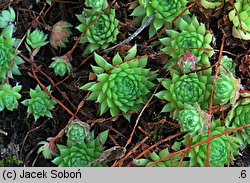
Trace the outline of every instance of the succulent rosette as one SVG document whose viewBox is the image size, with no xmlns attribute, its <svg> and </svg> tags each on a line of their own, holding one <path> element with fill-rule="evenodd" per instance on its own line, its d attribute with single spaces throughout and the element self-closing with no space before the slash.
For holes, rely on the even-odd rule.
<svg viewBox="0 0 250 183">
<path fill-rule="evenodd" d="M 149 156 L 148 158 L 143 158 L 137 159 L 133 161 L 133 164 L 140 167 L 145 167 L 160 159 L 165 157 L 169 155 L 170 154 L 168 148 L 161 150 L 158 155 L 156 152 L 152 152 Z M 179 162 L 181 159 L 181 153 L 170 158 L 160 162 L 154 165 L 153 167 L 178 167 Z M 189 161 L 183 161 L 182 163 L 182 167 L 187 167 L 189 163 L 187 162 Z"/>
<path fill-rule="evenodd" d="M 46 42 L 47 36 L 47 34 L 45 34 L 41 31 L 37 29 L 33 30 L 35 31 L 30 32 L 30 30 L 28 30 L 26 41 L 26 48 L 28 45 L 34 49 L 39 48 L 47 44 L 48 42 L 47 40 Z"/>
<path fill-rule="evenodd" d="M 30 89 L 30 95 L 31 99 L 27 99 L 22 102 L 23 105 L 28 106 L 28 111 L 27 109 L 28 115 L 33 114 L 36 122 L 41 116 L 46 116 L 50 118 L 52 118 L 52 115 L 50 111 L 51 110 L 53 109 L 56 102 L 49 97 L 44 91 L 43 92 L 38 84 L 35 89 L 36 90 Z M 50 86 L 48 86 L 47 89 L 50 93 Z"/>
<path fill-rule="evenodd" d="M 163 100 L 166 100 L 170 103 L 167 103 L 164 107 L 161 112 L 168 112 L 172 111 L 176 109 L 181 109 L 185 107 L 186 105 L 190 105 L 193 106 L 196 102 L 200 105 L 202 109 L 207 109 L 208 107 L 208 101 L 210 94 L 210 90 L 208 86 L 209 86 L 211 82 L 211 78 L 210 78 L 206 76 L 200 76 L 195 73 L 191 73 L 191 74 L 179 76 L 178 74 L 173 74 L 172 79 L 172 80 L 168 78 L 164 79 L 161 84 L 167 90 L 163 90 L 155 94 L 156 96 L 157 97 Z"/>
<path fill-rule="evenodd" d="M 70 42 L 69 41 L 68 39 L 72 33 L 71 30 L 72 25 L 69 23 L 65 21 L 60 21 L 53 25 L 52 32 L 50 38 L 50 42 L 51 46 L 55 48 L 55 49 L 62 48 L 66 47 L 66 43 Z"/>
<path fill-rule="evenodd" d="M 213 9 L 220 6 L 221 4 L 221 0 L 201 0 L 200 2 L 203 7 L 207 9 Z"/>
<path fill-rule="evenodd" d="M 245 98 L 242 100 L 240 100 L 235 103 L 225 119 L 225 122 L 228 127 L 236 128 L 237 127 L 245 125 L 250 123 L 250 100 L 249 98 Z M 250 144 L 250 127 L 247 127 L 243 129 L 236 132 L 236 136 L 240 141 L 242 146 L 243 145 L 244 147 L 244 142 L 248 142 L 246 143 Z"/>
<path fill-rule="evenodd" d="M 183 18 L 179 19 L 174 23 L 175 27 L 179 30 L 167 29 L 166 31 L 167 37 L 161 38 L 160 40 L 164 47 L 160 50 L 167 53 L 166 54 L 171 56 L 172 58 L 177 60 L 179 56 L 180 55 L 184 53 L 189 52 L 193 54 L 196 56 L 198 61 L 197 64 L 205 67 L 209 67 L 210 65 L 209 59 L 213 54 L 214 53 L 212 48 L 210 44 L 212 40 L 212 34 L 207 31 L 204 24 L 200 24 L 195 16 L 191 18 L 187 15 L 188 16 L 183 16 Z"/>
<path fill-rule="evenodd" d="M 76 143 L 80 143 L 84 141 L 85 139 L 89 134 L 89 130 L 90 128 L 88 124 L 86 123 L 80 122 L 82 121 L 74 120 L 76 121 L 72 121 L 70 125 L 67 129 L 67 137 L 72 141 Z"/>
<path fill-rule="evenodd" d="M 183 11 L 186 6 L 188 2 L 185 0 L 171 0 L 167 1 L 163 0 L 139 0 L 139 6 L 135 8 L 131 15 L 136 17 L 136 21 L 142 24 L 152 15 L 153 15 L 156 10 L 158 12 L 157 13 L 153 20 L 151 22 L 149 30 L 149 38 L 153 37 L 160 28 L 170 22 Z M 190 12 L 188 11 L 187 11 L 183 14 L 187 14 Z"/>
<path fill-rule="evenodd" d="M 199 105 L 195 104 L 197 105 L 191 106 L 186 106 L 186 107 L 182 109 L 178 109 L 173 112 L 173 118 L 177 120 L 179 123 L 181 127 L 181 131 L 188 132 L 189 132 L 190 135 L 193 136 L 198 133 L 199 134 L 203 133 L 204 130 L 207 125 L 209 118 L 210 120 L 209 114 L 208 114 L 200 109 Z"/>
<path fill-rule="evenodd" d="M 13 78 L 13 74 L 17 75 L 21 75 L 21 74 L 18 68 L 18 65 L 24 63 L 24 62 L 21 57 L 17 56 L 19 52 L 18 50 L 15 56 L 14 54 L 15 50 L 14 44 L 15 45 L 16 40 L 12 38 L 6 38 L 6 39 L 2 36 L 0 36 L 0 81 L 1 83 L 3 79 L 5 79 L 8 72 L 9 66 L 13 58 L 14 60 L 14 62 L 10 71 L 9 75 L 12 79 Z"/>
<path fill-rule="evenodd" d="M 39 148 L 37 153 L 42 153 L 43 157 L 46 159 L 51 159 L 53 157 L 53 153 L 51 149 L 51 145 L 50 142 L 47 142 L 50 141 L 52 139 L 50 138 L 47 139 L 49 141 L 40 141 L 38 144 L 39 145 L 41 145 Z"/>
<path fill-rule="evenodd" d="M 234 9 L 229 12 L 229 18 L 232 22 L 233 24 L 232 31 L 232 35 L 237 38 L 245 40 L 250 40 L 250 5 L 248 0 L 236 0 L 234 4 L 234 6 L 236 9 L 236 10 Z M 236 12 L 237 9 L 237 14 Z M 239 14 L 239 18 L 238 16 Z M 240 21 L 239 20 L 240 17 Z M 241 21 L 241 23 L 239 22 Z"/>
<path fill-rule="evenodd" d="M 1 85 L 0 86 L 0 111 L 3 111 L 5 107 L 9 110 L 12 111 L 16 108 L 17 108 L 19 104 L 18 103 L 18 99 L 22 98 L 20 97 L 22 96 L 18 93 L 21 89 L 22 87 L 23 86 L 19 85 L 13 87 L 10 85 L 6 83 L 5 83 Z"/>
<path fill-rule="evenodd" d="M 202 7 L 206 9 L 214 9 L 219 7 L 220 5 L 221 7 L 222 1 L 220 0 L 201 0 L 199 1 Z M 195 2 L 195 0 L 187 0 L 190 2 Z M 225 2 L 227 2 L 230 0 L 225 0 Z"/>
<path fill-rule="evenodd" d="M 100 11 L 108 7 L 108 5 L 107 0 L 86 0 L 85 3 L 85 4 L 87 7 L 91 7 L 93 9 L 91 10 Z"/>
<path fill-rule="evenodd" d="M 64 56 L 60 56 L 62 57 L 53 57 L 52 60 L 55 60 L 50 64 L 49 68 L 53 68 L 55 72 L 55 74 L 60 76 L 62 77 L 66 75 L 67 74 L 69 75 L 72 69 L 72 66 L 69 61 L 68 57 Z"/>
<path fill-rule="evenodd" d="M 136 55 L 137 51 L 137 47 L 135 46 L 130 49 L 128 54 L 124 59 L 124 63 L 118 52 L 114 57 L 111 64 L 107 62 L 104 58 L 97 54 L 93 55 L 98 66 L 92 66 L 93 71 L 97 76 L 97 82 L 92 82 L 88 83 L 79 89 L 88 90 L 92 92 L 88 98 L 88 100 L 96 100 L 100 105 L 100 113 L 101 115 L 109 110 L 112 116 L 119 114 L 120 112 L 125 113 L 129 111 L 134 111 L 139 109 L 142 105 L 146 103 L 150 94 L 150 90 L 154 88 L 155 84 L 151 83 L 153 79 L 156 78 L 156 74 L 150 72 L 150 69 L 143 68 L 147 65 L 147 58 L 138 59 L 134 59 Z M 125 115 L 125 117 L 129 118 L 129 115 Z"/>
<path fill-rule="evenodd" d="M 98 13 L 95 13 L 97 12 L 91 10 L 85 9 L 85 13 L 87 14 L 87 18 L 83 17 L 83 15 L 76 15 L 78 19 L 82 24 L 81 24 L 76 28 L 81 32 L 82 32 L 86 31 L 86 35 L 80 40 L 80 43 L 84 43 L 88 42 L 90 44 L 85 48 L 84 52 L 84 56 L 91 53 L 98 48 L 105 49 L 112 43 L 116 41 L 118 33 L 119 33 L 118 26 L 118 21 L 115 17 L 115 11 L 114 9 L 110 9 L 106 11 L 98 18 Z M 96 21 L 91 27 L 90 25 L 96 20 Z"/>
<path fill-rule="evenodd" d="M 189 71 L 195 71 L 197 61 L 198 61 L 196 56 L 193 54 L 189 52 L 187 52 L 179 56 L 178 61 L 177 63 L 181 70 L 181 71 L 185 73 Z"/>
<path fill-rule="evenodd" d="M 11 7 L 10 6 L 8 10 L 5 10 L 1 11 L 0 18 L 0 28 L 4 28 L 6 27 L 15 21 L 16 15 L 14 9 Z"/>
<path fill-rule="evenodd" d="M 222 136 L 215 138 L 212 140 L 210 142 L 209 162 L 210 166 L 215 167 L 224 167 L 224 165 L 227 165 L 231 162 L 229 161 L 234 159 L 234 156 L 238 154 L 239 142 L 237 138 L 233 136 L 229 135 L 222 135 Z M 187 153 L 190 158 L 190 166 L 198 166 L 198 165 L 203 167 L 206 166 L 207 144 L 208 143 L 204 143 L 189 150 L 191 151 Z M 225 131 L 225 127 L 221 125 L 220 121 L 215 121 L 217 122 L 212 122 L 211 127 L 211 137 L 218 134 L 222 133 Z M 207 140 L 208 136 L 208 132 L 207 131 L 202 135 L 200 134 L 193 137 L 192 141 L 190 145 L 193 145 L 203 141 Z M 184 141 L 182 142 L 186 145 L 190 138 L 190 136 L 189 135 L 186 135 Z"/>
<path fill-rule="evenodd" d="M 67 143 L 65 147 L 65 145 L 56 144 L 59 151 L 59 154 L 52 162 L 60 167 L 89 167 L 87 166 L 95 167 L 99 167 L 106 166 L 104 162 L 101 162 L 95 161 L 103 152 L 103 145 L 106 141 L 108 136 L 108 130 L 99 134 L 97 138 L 95 140 L 94 138 L 94 134 L 92 133 L 90 139 L 87 139 L 81 143 L 75 143 L 69 139 L 67 139 Z"/>
<path fill-rule="evenodd" d="M 222 56 L 220 63 L 221 64 L 220 67 L 220 74 L 229 75 L 230 75 L 231 72 L 234 76 L 235 74 L 235 69 L 236 65 L 233 60 L 233 59 L 226 56 Z"/>
<path fill-rule="evenodd" d="M 230 75 L 220 75 L 216 81 L 215 88 L 215 90 L 213 104 L 222 105 L 227 104 L 225 103 L 229 102 L 232 104 L 234 104 L 239 97 L 240 94 L 239 91 L 241 88 L 240 79 L 236 79 L 232 74 Z"/>
</svg>

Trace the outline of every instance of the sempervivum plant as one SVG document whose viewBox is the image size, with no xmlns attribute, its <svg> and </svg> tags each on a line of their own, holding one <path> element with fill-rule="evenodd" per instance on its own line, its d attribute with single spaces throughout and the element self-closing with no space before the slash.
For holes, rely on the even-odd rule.
<svg viewBox="0 0 250 183">
<path fill-rule="evenodd" d="M 177 60 L 179 56 L 180 55 L 186 52 L 190 52 L 194 54 L 197 58 L 198 62 L 196 63 L 202 66 L 209 67 L 210 65 L 209 59 L 213 54 L 214 53 L 212 48 L 210 44 L 212 40 L 212 34 L 206 31 L 205 25 L 199 23 L 196 17 L 194 17 L 190 18 L 187 14 L 187 16 L 183 16 L 183 18 L 182 19 L 178 19 L 174 24 L 178 29 L 178 30 L 171 29 L 167 29 L 166 32 L 168 36 L 161 39 L 160 40 L 161 42 L 164 46 L 162 50 L 160 51 L 166 52 L 166 54 L 170 55 L 172 58 Z"/>
<path fill-rule="evenodd" d="M 169 71 L 171 75 L 178 74 L 186 74 L 190 72 L 195 71 L 197 66 L 196 67 L 197 61 L 198 61 L 196 56 L 193 53 L 187 52 L 180 55 L 179 56 L 178 60 L 177 60 L 173 58 L 168 59 L 168 60 L 164 66 L 164 69 L 166 69 L 166 71 Z"/>
<path fill-rule="evenodd" d="M 36 90 L 30 89 L 30 95 L 31 99 L 27 99 L 22 102 L 23 105 L 28 106 L 28 111 L 27 109 L 28 115 L 33 114 L 36 122 L 38 120 L 40 116 L 46 116 L 50 118 L 52 118 L 52 115 L 50 111 L 51 110 L 53 109 L 56 102 L 49 97 L 44 91 L 43 92 L 38 84 L 35 89 Z M 50 93 L 50 86 L 48 86 L 47 89 Z"/>
<path fill-rule="evenodd" d="M 1 11 L 0 18 L 0 28 L 4 28 L 8 26 L 9 25 L 14 22 L 16 17 L 15 12 L 13 9 L 14 8 L 9 7 L 9 10 L 5 10 Z"/>
<path fill-rule="evenodd" d="M 213 103 L 218 105 L 223 105 L 229 102 L 232 104 L 234 104 L 239 97 L 239 91 L 241 88 L 240 79 L 238 79 L 234 78 L 232 74 L 230 75 L 220 75 L 216 81 L 215 87 L 215 91 Z"/>
<path fill-rule="evenodd" d="M 245 125 L 250 123 L 250 100 L 249 98 L 245 98 L 242 100 L 240 100 L 234 104 L 232 108 L 229 112 L 225 120 L 226 125 L 230 127 L 234 128 Z M 248 127 L 236 132 L 236 137 L 240 140 L 241 144 L 241 146 L 244 142 L 248 142 L 246 143 L 250 144 L 250 127 Z"/>
<path fill-rule="evenodd" d="M 227 165 L 231 162 L 229 161 L 234 159 L 234 155 L 237 155 L 238 153 L 237 149 L 239 148 L 239 142 L 237 138 L 233 136 L 229 135 L 222 135 L 222 136 L 214 138 L 214 139 L 210 141 L 209 164 L 213 167 L 224 167 L 222 166 Z M 207 144 L 208 143 L 205 143 L 191 149 L 188 155 L 190 158 L 190 166 L 206 166 Z M 217 122 L 212 122 L 211 127 L 211 137 L 224 132 L 225 131 L 225 127 L 220 125 L 220 121 L 215 121 Z M 207 131 L 202 135 L 198 135 L 194 136 L 190 145 L 193 145 L 203 141 L 207 140 L 208 136 L 208 132 Z M 186 135 L 184 140 L 184 144 L 185 144 L 189 141 L 190 137 L 189 135 Z"/>
<path fill-rule="evenodd" d="M 178 109 L 173 112 L 173 118 L 177 120 L 179 123 L 181 127 L 181 131 L 188 132 L 192 136 L 198 133 L 200 134 L 203 132 L 207 125 L 209 118 L 209 114 L 208 114 L 200 109 L 199 105 L 195 104 L 195 107 L 191 106 L 185 106 L 185 108 L 181 109 L 178 110 Z"/>
<path fill-rule="evenodd" d="M 210 91 L 207 86 L 209 86 L 210 80 L 210 78 L 206 76 L 199 76 L 195 73 L 191 73 L 191 74 L 179 76 L 178 74 L 174 74 L 171 81 L 171 79 L 167 78 L 162 81 L 162 85 L 166 90 L 161 91 L 157 93 L 156 94 L 157 97 L 163 100 L 166 100 L 170 102 L 166 104 L 162 110 L 162 112 L 169 112 L 174 110 L 183 108 L 187 105 L 189 105 L 193 106 L 196 102 L 200 105 L 202 109 L 206 109 L 208 106 L 208 99 L 210 95 Z"/>
<path fill-rule="evenodd" d="M 207 9 L 210 8 L 208 9 L 212 9 L 220 6 L 221 4 L 221 0 L 201 0 L 200 2 L 203 7 Z"/>
<path fill-rule="evenodd" d="M 67 137 L 72 141 L 76 143 L 82 143 L 89 134 L 89 130 L 90 128 L 88 124 L 78 120 L 73 120 L 75 121 L 72 121 L 70 125 L 67 129 Z"/>
<path fill-rule="evenodd" d="M 35 56 L 41 47 L 47 44 L 50 41 L 46 41 L 48 35 L 43 33 L 43 32 L 37 29 L 36 29 L 33 31 L 31 33 L 29 29 L 28 31 L 26 39 L 25 45 L 28 51 L 31 53 L 33 52 L 33 56 Z M 33 50 L 31 50 L 31 48 L 34 49 L 34 53 Z"/>
<path fill-rule="evenodd" d="M 18 102 L 17 100 L 21 98 L 21 96 L 18 92 L 21 90 L 22 86 L 20 85 L 15 86 L 13 87 L 10 85 L 6 83 L 5 83 L 1 85 L 0 86 L 0 111 L 3 111 L 5 107 L 9 110 L 13 111 L 14 109 L 18 107 Z"/>
<path fill-rule="evenodd" d="M 59 151 L 59 154 L 52 162 L 60 167 L 85 167 L 89 166 L 94 167 L 99 167 L 106 166 L 105 163 L 96 161 L 98 158 L 103 152 L 103 145 L 106 141 L 108 136 L 108 130 L 104 131 L 105 132 L 100 133 L 96 139 L 94 139 L 94 133 L 92 132 L 89 138 L 84 141 L 80 143 L 75 143 L 69 139 L 67 139 L 67 143 L 65 147 L 65 145 L 56 144 Z"/>
<path fill-rule="evenodd" d="M 197 57 L 193 54 L 189 52 L 187 52 L 179 56 L 178 61 L 177 63 L 180 68 L 183 72 L 188 71 L 195 71 L 196 64 L 197 60 Z"/>
<path fill-rule="evenodd" d="M 42 153 L 43 157 L 46 159 L 51 159 L 53 157 L 53 153 L 51 148 L 51 144 L 48 142 L 49 141 L 51 140 L 52 138 L 50 137 L 47 139 L 48 141 L 40 141 L 38 144 L 39 145 L 41 145 L 39 148 L 37 153 Z"/>
<path fill-rule="evenodd" d="M 98 13 L 95 13 L 97 12 L 90 10 L 86 9 L 83 11 L 85 11 L 87 18 L 86 18 L 82 15 L 76 15 L 78 19 L 82 24 L 81 24 L 76 28 L 81 32 L 82 32 L 86 31 L 86 35 L 80 40 L 80 43 L 84 43 L 88 42 L 89 43 L 87 47 L 86 47 L 84 51 L 84 55 L 92 53 L 95 50 L 99 48 L 106 49 L 109 45 L 111 43 L 115 42 L 117 38 L 118 32 L 119 34 L 118 27 L 118 21 L 115 17 L 115 10 L 113 9 L 106 10 L 98 19 Z M 91 27 L 90 25 L 96 20 L 96 21 Z"/>
<path fill-rule="evenodd" d="M 229 75 L 230 75 L 231 72 L 234 76 L 235 74 L 235 69 L 236 65 L 233 60 L 233 59 L 226 56 L 222 56 L 220 64 L 221 64 L 220 67 L 220 74 Z"/>
<path fill-rule="evenodd" d="M 55 48 L 55 49 L 62 48 L 66 47 L 66 43 L 70 42 L 69 41 L 68 39 L 71 34 L 72 34 L 71 29 L 72 25 L 69 23 L 64 21 L 60 21 L 53 25 L 52 32 L 50 38 L 50 42 L 51 46 Z"/>
<path fill-rule="evenodd" d="M 229 18 L 233 23 L 232 31 L 232 35 L 237 38 L 245 40 L 250 40 L 250 5 L 248 0 L 236 0 L 235 4 L 234 2 L 234 8 L 235 6 L 236 10 L 234 9 L 229 12 Z M 239 20 L 240 17 L 240 22 Z M 237 9 L 237 13 L 236 11 Z M 238 16 L 239 14 L 239 18 Z"/>
<path fill-rule="evenodd" d="M 158 155 L 156 152 L 152 152 L 149 156 L 148 158 L 143 158 L 137 159 L 133 161 L 133 164 L 140 167 L 144 167 L 149 165 L 154 162 L 169 155 L 170 154 L 168 148 L 161 150 Z M 171 158 L 165 160 L 154 165 L 153 167 L 178 167 L 179 162 L 181 158 L 181 154 L 177 154 L 179 155 L 176 155 Z M 188 161 L 183 161 L 182 164 L 183 167 L 187 167 L 189 163 Z"/>
<path fill-rule="evenodd" d="M 91 7 L 93 10 L 98 11 L 99 11 L 108 7 L 108 5 L 107 0 L 86 0 L 85 3 L 85 4 L 87 7 Z"/>
<path fill-rule="evenodd" d="M 151 22 L 149 30 L 149 36 L 152 37 L 156 34 L 157 30 L 159 30 L 163 25 L 168 23 L 172 21 L 175 17 L 183 11 L 186 6 L 188 2 L 185 0 L 168 0 L 170 1 L 162 0 L 140 0 L 138 1 L 140 5 L 137 7 L 135 9 L 132 13 L 132 16 L 135 16 L 138 22 L 142 24 L 156 11 L 157 11 L 157 13 L 155 17 Z M 186 11 L 185 14 L 189 14 L 189 11 Z"/>
<path fill-rule="evenodd" d="M 64 56 L 60 56 L 62 57 L 53 57 L 52 60 L 55 60 L 50 64 L 49 68 L 53 68 L 55 72 L 56 75 L 63 76 L 66 74 L 70 74 L 71 70 L 72 70 L 72 66 L 69 61 L 68 57 Z"/>
<path fill-rule="evenodd" d="M 108 63 L 105 59 L 97 54 L 93 55 L 98 66 L 92 66 L 93 71 L 97 76 L 97 82 L 90 82 L 80 88 L 84 90 L 88 90 L 92 92 L 88 99 L 89 100 L 96 100 L 100 105 L 100 113 L 101 115 L 109 110 L 112 116 L 119 114 L 120 112 L 125 113 L 129 111 L 134 111 L 140 108 L 147 100 L 151 90 L 155 85 L 151 82 L 156 76 L 156 74 L 151 73 L 149 69 L 144 68 L 147 64 L 147 58 L 138 59 L 134 59 L 136 55 L 137 51 L 137 47 L 135 46 L 130 49 L 128 54 L 124 59 L 124 63 L 118 52 L 112 60 L 112 64 Z M 127 114 L 125 117 L 129 117 Z"/>
<path fill-rule="evenodd" d="M 20 58 L 22 57 L 17 56 L 19 52 L 18 50 L 14 56 L 15 50 L 15 45 L 16 40 L 13 38 L 7 38 L 5 39 L 2 34 L 0 37 L 0 83 L 5 78 L 8 72 L 9 67 L 12 60 L 13 58 L 14 60 L 14 62 L 11 69 L 9 75 L 10 73 L 9 77 L 13 78 L 13 74 L 17 75 L 21 75 L 21 74 L 18 68 L 18 65 L 23 63 L 24 61 Z"/>
</svg>

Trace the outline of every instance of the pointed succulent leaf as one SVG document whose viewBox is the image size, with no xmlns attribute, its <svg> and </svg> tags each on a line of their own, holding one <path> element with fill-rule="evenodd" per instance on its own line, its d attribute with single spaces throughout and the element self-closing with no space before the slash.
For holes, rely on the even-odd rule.
<svg viewBox="0 0 250 183">
<path fill-rule="evenodd" d="M 105 70 L 108 70 L 113 66 L 107 62 L 104 58 L 99 55 L 95 53 L 94 54 L 94 58 L 98 66 L 99 66 Z"/>
</svg>

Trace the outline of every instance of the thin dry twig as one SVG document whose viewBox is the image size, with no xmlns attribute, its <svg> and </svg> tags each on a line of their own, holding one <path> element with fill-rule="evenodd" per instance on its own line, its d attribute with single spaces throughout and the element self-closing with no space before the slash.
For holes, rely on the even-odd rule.
<svg viewBox="0 0 250 183">
<path fill-rule="evenodd" d="M 114 46 L 103 51 L 106 53 L 107 53 L 115 49 L 116 49 L 116 48 L 129 43 L 132 40 L 144 30 L 147 26 L 153 19 L 155 16 L 157 12 L 156 11 L 147 19 L 148 20 L 135 31 L 137 32 L 135 32 L 129 37 L 125 40 Z"/>
</svg>

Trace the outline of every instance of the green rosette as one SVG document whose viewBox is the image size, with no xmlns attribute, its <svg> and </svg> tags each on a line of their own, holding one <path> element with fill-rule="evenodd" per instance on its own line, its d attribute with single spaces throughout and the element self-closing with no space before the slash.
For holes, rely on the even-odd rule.
<svg viewBox="0 0 250 183">
<path fill-rule="evenodd" d="M 2 111 L 6 108 L 11 111 L 12 111 L 17 108 L 19 104 L 17 100 L 21 98 L 21 95 L 18 93 L 22 88 L 21 84 L 13 87 L 10 85 L 6 83 L 5 83 L 1 85 L 0 86 L 0 111 Z"/>
<path fill-rule="evenodd" d="M 233 128 L 234 128 L 245 125 L 250 123 L 250 99 L 248 98 L 243 98 L 243 99 L 238 101 L 235 103 L 225 119 L 225 122 L 228 127 Z M 243 129 L 236 132 L 236 137 L 240 140 L 242 147 L 246 145 L 246 143 L 250 144 L 250 127 L 247 127 Z"/>
<path fill-rule="evenodd" d="M 209 162 L 210 166 L 213 167 L 223 167 L 226 165 L 230 164 L 230 161 L 233 160 L 235 155 L 238 155 L 239 141 L 236 137 L 229 135 L 222 135 L 222 136 L 215 138 L 214 139 L 210 141 Z M 199 166 L 204 167 L 206 166 L 207 144 L 208 143 L 204 143 L 191 149 L 190 150 L 187 154 L 190 158 L 190 166 Z M 215 121 L 217 122 L 212 122 L 211 127 L 211 137 L 218 134 L 222 133 L 227 129 L 223 126 L 221 126 L 221 121 Z M 205 134 L 200 134 L 193 137 L 192 142 L 188 145 L 191 146 L 200 142 L 207 140 L 208 136 L 208 132 L 207 131 L 203 133 Z M 184 142 L 185 146 L 190 139 L 190 135 L 188 134 L 187 134 L 184 139 L 183 144 Z"/>
<path fill-rule="evenodd" d="M 28 115 L 33 114 L 35 121 L 36 121 L 42 116 L 46 116 L 50 118 L 52 118 L 52 112 L 51 114 L 50 110 L 54 109 L 54 105 L 57 103 L 54 100 L 50 99 L 50 97 L 43 91 L 42 90 L 38 84 L 35 89 L 36 90 L 30 89 L 30 99 L 27 99 L 22 102 L 23 105 L 28 106 L 27 113 L 28 111 Z M 47 89 L 50 93 L 50 86 L 48 86 Z"/>
<path fill-rule="evenodd" d="M 201 66 L 205 67 L 210 67 L 210 63 L 209 59 L 214 53 L 213 49 L 210 45 L 212 38 L 212 34 L 207 31 L 204 24 L 199 23 L 196 17 L 191 18 L 187 15 L 182 18 L 177 20 L 174 24 L 177 30 L 171 29 L 166 30 L 167 37 L 161 38 L 160 40 L 164 47 L 160 50 L 171 56 L 176 63 L 180 55 L 184 53 L 189 52 L 193 54 L 197 57 L 197 65 L 201 65 L 197 69 L 201 69 Z M 210 75 L 211 69 L 208 69 L 203 71 L 204 74 Z"/>
<path fill-rule="evenodd" d="M 131 15 L 135 17 L 136 22 L 138 22 L 138 24 L 144 24 L 147 19 L 156 11 L 157 13 L 153 20 L 151 21 L 149 29 L 149 36 L 150 38 L 154 36 L 160 28 L 169 23 L 184 10 L 188 2 L 189 1 L 183 0 L 167 0 L 169 1 L 163 0 L 139 0 L 139 6 L 137 6 L 134 10 Z M 188 9 L 184 14 L 188 14 L 189 13 Z"/>
<path fill-rule="evenodd" d="M 215 87 L 214 91 L 215 89 L 213 104 L 219 105 L 223 105 L 227 103 L 228 102 L 230 102 L 230 104 L 234 104 L 239 97 L 240 94 L 239 91 L 242 87 L 240 83 L 240 79 L 236 79 L 232 74 L 230 75 L 220 75 L 216 81 Z"/>
<path fill-rule="evenodd" d="M 95 140 L 94 138 L 94 134 L 92 133 L 90 138 L 80 143 L 75 143 L 69 139 L 67 139 L 67 143 L 65 147 L 65 145 L 58 144 L 57 147 L 59 151 L 59 155 L 54 159 L 53 158 L 52 162 L 60 167 L 102 167 L 107 165 L 103 162 L 94 161 L 103 153 L 103 145 L 106 141 L 108 136 L 108 130 L 99 134 L 97 138 Z"/>
<path fill-rule="evenodd" d="M 104 49 L 105 49 L 112 43 L 116 42 L 117 36 L 119 32 L 118 27 L 118 21 L 115 17 L 115 10 L 113 9 L 106 10 L 98 19 L 98 15 L 101 13 L 95 13 L 97 12 L 91 10 L 85 9 L 85 13 L 87 14 L 87 18 L 83 17 L 83 15 L 76 15 L 78 19 L 81 23 L 80 25 L 76 27 L 80 32 L 82 32 L 86 31 L 86 35 L 80 40 L 80 43 L 89 43 L 87 47 L 85 49 L 83 54 L 86 55 L 91 53 L 99 48 Z M 90 27 L 91 23 L 96 20 L 97 18 L 97 21 Z"/>
<path fill-rule="evenodd" d="M 193 106 L 186 106 L 186 107 L 182 109 L 176 110 L 173 113 L 173 118 L 177 120 L 179 123 L 181 127 L 181 131 L 186 132 L 190 132 L 188 133 L 192 136 L 203 133 L 205 128 L 207 127 L 208 120 L 210 119 L 208 113 L 200 109 L 199 105 L 197 104 Z"/>
<path fill-rule="evenodd" d="M 185 106 L 189 105 L 193 106 L 196 102 L 200 105 L 202 109 L 207 109 L 208 107 L 210 93 L 211 89 L 210 85 L 211 81 L 210 81 L 212 78 L 205 76 L 200 76 L 195 73 L 191 73 L 191 74 L 179 76 L 178 74 L 173 74 L 172 79 L 167 78 L 162 81 L 162 86 L 167 90 L 163 90 L 155 94 L 159 99 L 165 100 L 169 102 L 164 107 L 161 112 L 170 112 L 176 109 L 180 109 L 185 108 Z"/>
<path fill-rule="evenodd" d="M 236 0 L 234 4 L 235 9 L 231 10 L 228 15 L 233 24 L 232 31 L 232 35 L 237 38 L 245 40 L 250 40 L 250 5 L 248 0 Z M 238 13 L 236 13 L 236 9 L 237 10 Z M 239 14 L 239 18 L 238 16 Z M 240 17 L 240 21 L 239 20 Z M 239 22 L 241 21 L 241 23 Z"/>
<path fill-rule="evenodd" d="M 147 65 L 147 58 L 138 59 L 134 59 L 136 55 L 137 51 L 137 47 L 133 46 L 129 51 L 123 62 L 123 60 L 118 53 L 117 53 L 112 60 L 112 64 L 108 63 L 104 58 L 97 54 L 94 55 L 94 58 L 98 66 L 92 66 L 92 69 L 97 76 L 97 82 L 91 82 L 84 85 L 79 89 L 91 91 L 91 93 L 87 100 L 94 100 L 100 104 L 100 115 L 104 114 L 105 112 L 110 111 L 111 116 L 114 116 L 120 113 L 125 113 L 137 110 L 141 107 L 146 103 L 150 94 L 150 90 L 156 86 L 151 81 L 156 78 L 156 74 L 150 72 L 150 69 L 143 68 Z M 131 115 L 125 115 L 126 118 L 129 119 Z"/>
<path fill-rule="evenodd" d="M 21 74 L 18 68 L 18 65 L 24 63 L 23 59 L 21 57 L 17 56 L 20 52 L 21 51 L 17 51 L 16 55 L 14 55 L 15 50 L 15 46 L 17 42 L 18 41 L 13 38 L 4 38 L 4 37 L 2 34 L 0 37 L 0 84 L 5 79 L 8 72 L 9 66 L 12 60 L 14 59 L 14 62 L 11 68 L 9 75 L 12 79 L 13 78 L 13 74 L 16 75 L 21 75 Z"/>
</svg>

